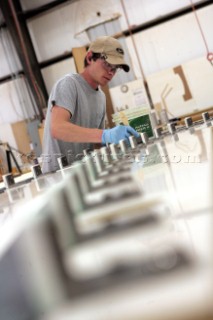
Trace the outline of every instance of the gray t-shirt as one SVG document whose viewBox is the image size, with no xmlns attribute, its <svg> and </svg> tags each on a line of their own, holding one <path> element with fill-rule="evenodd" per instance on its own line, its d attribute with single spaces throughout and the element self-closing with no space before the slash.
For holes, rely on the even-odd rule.
<svg viewBox="0 0 213 320">
<path fill-rule="evenodd" d="M 106 100 L 105 95 L 100 88 L 98 90 L 94 90 L 84 79 L 80 74 L 70 74 L 72 73 L 66 75 L 55 84 L 49 97 L 47 113 L 45 123 L 43 142 L 42 167 L 43 174 L 44 173 L 55 171 L 59 168 L 57 161 L 57 157 L 64 155 L 67 157 L 69 164 L 76 160 L 80 159 L 84 149 L 93 148 L 93 144 L 85 143 L 72 143 L 59 140 L 52 138 L 50 130 L 51 111 L 53 103 L 64 108 L 70 112 L 72 116 L 70 122 L 83 127 L 90 128 L 104 128 L 104 122 L 106 110 Z"/>
</svg>

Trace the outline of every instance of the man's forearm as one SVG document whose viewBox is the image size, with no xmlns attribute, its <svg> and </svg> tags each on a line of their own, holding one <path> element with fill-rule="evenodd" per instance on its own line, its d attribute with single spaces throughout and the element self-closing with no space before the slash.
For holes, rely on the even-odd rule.
<svg viewBox="0 0 213 320">
<path fill-rule="evenodd" d="M 102 136 L 103 130 L 101 129 L 91 128 L 87 128 L 83 127 L 70 123 L 66 122 L 62 122 L 62 123 L 56 125 L 52 124 L 51 129 L 51 133 L 52 137 L 56 139 L 61 140 L 68 142 L 75 142 L 79 143 L 83 142 L 88 143 L 101 143 L 102 141 Z"/>
</svg>

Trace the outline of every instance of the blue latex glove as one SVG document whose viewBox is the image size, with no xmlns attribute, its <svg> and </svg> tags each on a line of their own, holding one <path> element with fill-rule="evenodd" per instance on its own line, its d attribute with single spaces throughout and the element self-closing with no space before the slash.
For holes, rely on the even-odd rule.
<svg viewBox="0 0 213 320">
<path fill-rule="evenodd" d="M 102 138 L 102 144 L 113 143 L 118 144 L 120 140 L 125 139 L 128 141 L 129 136 L 133 135 L 134 136 L 137 138 L 140 136 L 138 132 L 133 129 L 132 127 L 128 126 L 119 125 L 111 129 L 106 129 L 103 131 Z"/>
</svg>

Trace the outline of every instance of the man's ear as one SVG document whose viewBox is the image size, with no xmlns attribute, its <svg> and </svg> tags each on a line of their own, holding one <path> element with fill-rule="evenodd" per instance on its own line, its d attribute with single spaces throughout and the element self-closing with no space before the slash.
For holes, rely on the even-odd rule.
<svg viewBox="0 0 213 320">
<path fill-rule="evenodd" d="M 87 56 L 87 60 L 88 62 L 92 60 L 92 52 L 88 52 Z"/>
</svg>

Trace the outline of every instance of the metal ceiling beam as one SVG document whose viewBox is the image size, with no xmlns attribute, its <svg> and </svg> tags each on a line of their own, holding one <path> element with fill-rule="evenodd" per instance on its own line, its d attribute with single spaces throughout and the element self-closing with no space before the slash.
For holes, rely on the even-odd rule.
<svg viewBox="0 0 213 320">
<path fill-rule="evenodd" d="M 40 69 L 34 49 L 31 40 L 25 20 L 22 14 L 22 9 L 19 0 L 0 0 L 0 7 L 2 11 L 7 27 L 10 33 L 18 55 L 20 60 L 26 77 L 37 105 L 38 113 L 40 120 L 43 120 L 44 118 L 43 110 L 46 106 L 48 95 Z"/>
</svg>

